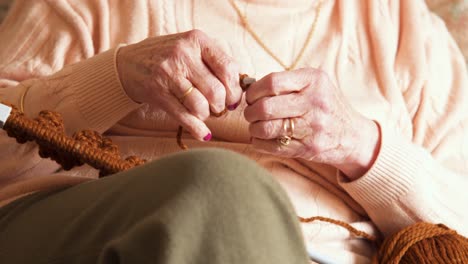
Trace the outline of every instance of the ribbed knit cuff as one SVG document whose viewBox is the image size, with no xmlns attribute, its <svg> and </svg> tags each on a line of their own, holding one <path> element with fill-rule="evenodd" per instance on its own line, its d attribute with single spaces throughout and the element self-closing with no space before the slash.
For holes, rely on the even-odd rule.
<svg viewBox="0 0 468 264">
<path fill-rule="evenodd" d="M 117 53 L 120 47 L 107 51 L 97 55 L 87 60 L 86 63 L 78 63 L 72 67 L 71 86 L 73 90 L 79 111 L 88 124 L 88 128 L 102 132 L 108 129 L 129 113 L 139 107 L 139 104 L 133 101 L 126 93 L 119 79 L 116 62 Z"/>
<path fill-rule="evenodd" d="M 377 158 L 370 170 L 360 178 L 351 182 L 347 182 L 344 177 L 339 173 L 338 178 L 340 185 L 359 203 L 367 209 L 373 209 L 385 207 L 390 204 L 408 194 L 418 181 L 425 170 L 424 166 L 427 159 L 427 154 L 419 148 L 390 129 L 380 124 L 381 132 L 381 147 Z"/>
</svg>

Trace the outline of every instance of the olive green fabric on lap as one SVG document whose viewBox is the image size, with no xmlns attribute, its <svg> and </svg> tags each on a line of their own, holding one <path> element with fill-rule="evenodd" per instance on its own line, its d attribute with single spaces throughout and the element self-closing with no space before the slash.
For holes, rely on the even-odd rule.
<svg viewBox="0 0 468 264">
<path fill-rule="evenodd" d="M 226 151 L 210 149 L 185 152 L 166 157 L 136 169 L 62 190 L 37 193 L 16 201 L 0 210 L 0 263 L 261 263 L 308 263 L 307 257 L 296 216 L 284 192 L 271 178 L 266 171 L 251 161 L 239 155 Z"/>
</svg>

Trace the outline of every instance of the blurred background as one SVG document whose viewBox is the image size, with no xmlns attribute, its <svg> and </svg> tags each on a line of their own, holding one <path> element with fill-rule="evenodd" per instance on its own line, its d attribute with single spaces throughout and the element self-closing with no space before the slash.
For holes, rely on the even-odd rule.
<svg viewBox="0 0 468 264">
<path fill-rule="evenodd" d="M 454 37 L 458 44 L 461 50 L 464 55 L 467 62 L 468 62 L 468 0 L 425 0 L 430 9 L 444 20 L 449 30 Z M 4 19 L 11 4 L 15 0 L 0 0 L 0 23 Z M 41 1 L 39 0 L 29 0 L 32 1 Z M 374 1 L 372 0 L 365 0 L 368 1 Z M 132 1 L 134 0 L 127 0 Z"/>
</svg>

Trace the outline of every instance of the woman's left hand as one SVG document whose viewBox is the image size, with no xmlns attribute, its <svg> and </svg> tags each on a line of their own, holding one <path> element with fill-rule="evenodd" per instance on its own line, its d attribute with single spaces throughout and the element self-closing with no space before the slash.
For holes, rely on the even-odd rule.
<svg viewBox="0 0 468 264">
<path fill-rule="evenodd" d="M 352 180 L 362 176 L 372 165 L 377 155 L 380 143 L 380 133 L 377 124 L 354 110 L 346 100 L 340 90 L 330 80 L 326 73 L 317 69 L 305 68 L 292 71 L 275 73 L 270 74 L 251 85 L 246 94 L 246 100 L 249 105 L 245 110 L 244 114 L 246 119 L 250 124 L 249 128 L 252 138 L 252 144 L 259 151 L 281 156 L 299 158 L 332 165 L 339 169 Z M 293 139 L 286 145 L 280 143 L 278 139 L 289 135 Z M 291 123 L 288 119 L 292 119 L 293 127 L 291 127 Z"/>
</svg>

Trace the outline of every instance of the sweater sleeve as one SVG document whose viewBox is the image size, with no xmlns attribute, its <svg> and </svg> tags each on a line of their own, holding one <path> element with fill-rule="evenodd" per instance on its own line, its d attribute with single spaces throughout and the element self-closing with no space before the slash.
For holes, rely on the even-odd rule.
<svg viewBox="0 0 468 264">
<path fill-rule="evenodd" d="M 468 84 L 467 71 L 463 57 L 456 44 L 445 28 L 443 22 L 429 12 L 423 1 L 402 1 L 404 13 L 400 20 L 401 26 L 399 50 L 405 50 L 405 57 L 396 62 L 395 71 L 405 69 L 409 80 L 407 87 L 401 87 L 404 100 L 412 122 L 412 127 L 406 130 L 412 131 L 410 139 L 397 130 L 403 130 L 390 121 L 379 121 L 382 138 L 379 155 L 371 168 L 362 178 L 352 182 L 347 182 L 341 177 L 341 186 L 357 201 L 364 207 L 370 217 L 385 235 L 391 234 L 407 226 L 419 221 L 442 223 L 456 230 L 464 236 L 468 236 L 468 158 Z M 407 37 L 413 41 L 406 42 Z"/>
<path fill-rule="evenodd" d="M 53 1 L 35 1 L 24 0 L 16 2 L 0 29 L 0 91 L 0 100 L 12 103 L 19 106 L 22 94 L 26 92 L 24 101 L 25 114 L 30 117 L 35 117 L 41 109 L 53 110 L 62 114 L 69 135 L 77 130 L 88 129 L 104 132 L 138 106 L 126 94 L 121 85 L 116 69 L 115 56 L 119 48 L 110 49 L 109 44 L 103 45 L 102 37 L 107 29 L 101 27 L 96 30 L 89 21 L 85 21 L 69 2 L 61 0 Z M 29 176 L 50 174 L 59 168 L 51 161 L 41 159 L 34 144 L 18 145 L 2 131 L 0 135 L 0 185 Z M 99 1 L 82 1 L 82 6 L 89 2 L 95 4 Z"/>
</svg>

